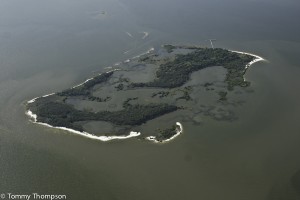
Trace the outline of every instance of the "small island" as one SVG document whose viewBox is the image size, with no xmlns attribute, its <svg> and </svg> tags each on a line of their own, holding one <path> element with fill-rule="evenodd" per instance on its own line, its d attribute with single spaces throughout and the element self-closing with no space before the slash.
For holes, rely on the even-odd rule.
<svg viewBox="0 0 300 200">
<path fill-rule="evenodd" d="M 206 92 L 213 92 L 212 96 L 217 96 L 216 102 L 225 102 L 229 99 L 227 94 L 237 87 L 244 88 L 249 86 L 251 82 L 245 81 L 244 76 L 249 66 L 263 58 L 252 54 L 231 51 L 219 48 L 214 49 L 194 46 L 183 46 L 165 45 L 157 50 L 152 50 L 144 54 L 123 62 L 110 71 L 102 73 L 72 88 L 48 95 L 35 98 L 27 102 L 26 112 L 36 123 L 73 132 L 90 138 L 105 141 L 116 139 L 125 139 L 133 137 L 158 143 L 162 143 L 172 140 L 183 132 L 182 124 L 174 118 L 178 117 L 175 113 L 188 113 L 187 116 L 196 120 L 195 113 L 205 112 L 217 119 L 224 119 L 231 117 L 225 109 L 206 109 L 205 105 L 199 106 L 199 98 L 196 98 L 199 90 L 204 87 Z M 197 73 L 207 68 L 221 67 L 225 71 L 223 79 L 215 83 L 211 82 L 202 83 L 193 77 Z M 162 119 L 167 121 L 160 130 L 153 129 L 148 132 L 147 126 L 151 128 L 151 123 L 158 124 Z M 168 120 L 167 117 L 174 119 Z"/>
</svg>

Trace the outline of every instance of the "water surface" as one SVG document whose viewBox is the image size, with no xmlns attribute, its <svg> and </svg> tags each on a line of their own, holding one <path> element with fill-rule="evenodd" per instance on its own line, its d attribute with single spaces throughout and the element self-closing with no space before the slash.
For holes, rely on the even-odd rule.
<svg viewBox="0 0 300 200">
<path fill-rule="evenodd" d="M 300 45 L 300 28 L 298 24 L 300 3 L 294 0 L 285 1 L 257 0 L 245 1 L 227 0 L 199 1 L 193 0 L 183 1 L 159 0 L 149 1 L 128 0 L 78 1 L 39 1 L 35 0 L 21 1 L 1 1 L 0 12 L 0 146 L 0 192 L 33 193 L 31 192 L 65 194 L 71 199 L 198 199 L 227 200 L 299 199 L 300 192 L 299 183 L 300 160 L 299 131 L 300 94 L 299 89 L 300 62 L 298 57 Z M 155 145 L 132 140 L 104 143 L 87 139 L 64 131 L 50 129 L 30 123 L 24 113 L 24 104 L 29 99 L 73 86 L 102 71 L 108 66 L 136 55 L 163 43 L 208 45 L 211 38 L 217 39 L 214 46 L 255 53 L 265 58 L 270 62 L 254 64 L 245 77 L 253 83 L 245 95 L 246 102 L 234 109 L 239 118 L 232 122 L 219 122 L 207 117 L 200 120 L 201 124 L 184 123 L 185 133 L 173 142 L 166 145 Z M 142 39 L 144 31 L 149 32 L 148 38 Z"/>
</svg>

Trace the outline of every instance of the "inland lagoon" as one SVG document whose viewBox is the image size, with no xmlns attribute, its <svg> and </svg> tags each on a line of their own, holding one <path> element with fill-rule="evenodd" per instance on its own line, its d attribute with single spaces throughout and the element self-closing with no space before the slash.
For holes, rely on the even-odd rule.
<svg viewBox="0 0 300 200">
<path fill-rule="evenodd" d="M 0 175 L 0 194 L 25 195 L 36 193 L 40 195 L 63 195 L 72 200 L 136 200 L 194 199 L 229 200 L 297 200 L 300 196 L 300 138 L 299 129 L 300 98 L 299 87 L 300 64 L 299 57 L 300 50 L 299 2 L 295 0 L 280 1 L 276 0 L 248 1 L 227 0 L 147 1 L 136 0 L 68 1 L 9 0 L 1 2 L 0 11 Z M 231 55 L 238 65 L 226 65 L 226 58 Z M 201 58 L 207 62 L 205 66 L 193 59 L 202 57 L 205 52 L 210 54 Z M 220 60 L 218 53 L 224 53 L 224 59 Z M 136 115 L 141 108 L 146 114 Z M 89 120 L 78 120 L 77 116 L 84 117 Z M 90 85 L 104 78 L 104 82 Z M 240 66 L 235 69 L 228 66 Z"/>
<path fill-rule="evenodd" d="M 27 102 L 26 114 L 31 118 L 34 123 L 75 133 L 93 139 L 108 141 L 115 139 L 126 139 L 134 137 L 162 143 L 170 141 L 183 132 L 182 124 L 178 122 L 170 127 L 163 129 L 155 129 L 147 133 L 155 136 L 142 135 L 143 125 L 148 122 L 159 124 L 156 118 L 181 110 L 180 115 L 182 119 L 189 118 L 196 123 L 193 116 L 201 116 L 205 102 L 200 98 L 196 98 L 202 88 L 206 88 L 202 96 L 208 96 L 207 91 L 213 90 L 220 96 L 207 103 L 218 105 L 227 103 L 227 93 L 234 91 L 235 87 L 245 88 L 250 86 L 250 82 L 245 80 L 246 71 L 253 64 L 264 59 L 256 55 L 242 52 L 230 51 L 222 49 L 206 48 L 194 46 L 184 46 L 164 45 L 158 50 L 151 49 L 151 51 L 118 64 L 117 68 L 100 74 L 83 82 L 69 89 L 35 98 Z M 205 84 L 195 84 L 191 77 L 193 73 L 207 68 L 211 68 L 219 66 L 226 72 L 224 77 L 217 82 L 223 86 L 216 86 L 215 80 L 207 78 Z M 227 106 L 223 106 L 210 115 L 219 120 L 230 120 L 230 116 L 223 115 L 227 112 Z M 94 124 L 93 130 L 89 127 Z M 143 77 L 141 80 L 135 77 Z M 214 74 L 219 73 L 214 70 Z"/>
</svg>

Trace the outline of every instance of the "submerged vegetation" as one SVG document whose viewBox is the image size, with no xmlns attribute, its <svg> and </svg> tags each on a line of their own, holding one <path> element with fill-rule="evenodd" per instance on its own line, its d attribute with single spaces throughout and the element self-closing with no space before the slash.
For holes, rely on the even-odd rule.
<svg viewBox="0 0 300 200">
<path fill-rule="evenodd" d="M 37 121 L 49 124 L 53 126 L 69 128 L 80 131 L 85 131 L 84 125 L 88 122 L 95 121 L 100 121 L 107 122 L 123 130 L 129 128 L 139 126 L 151 120 L 180 109 L 188 109 L 193 110 L 195 107 L 188 107 L 196 101 L 194 91 L 194 85 L 184 85 L 189 80 L 192 73 L 208 67 L 218 66 L 222 66 L 228 70 L 224 81 L 227 83 L 227 89 L 222 87 L 222 91 L 218 90 L 219 101 L 226 101 L 228 90 L 233 90 L 235 86 L 245 87 L 249 86 L 249 82 L 245 81 L 243 77 L 246 71 L 245 66 L 254 59 L 254 57 L 229 51 L 224 49 L 218 49 L 196 47 L 164 45 L 163 56 L 158 57 L 158 54 L 148 54 L 141 57 L 132 63 L 136 66 L 141 63 L 146 68 L 148 64 L 160 66 L 154 72 L 155 79 L 150 79 L 149 82 L 137 82 L 127 74 L 132 68 L 123 72 L 114 74 L 114 71 L 101 74 L 77 86 L 57 93 L 49 97 L 38 98 L 33 102 L 27 105 L 27 108 L 37 115 Z M 155 136 L 157 141 L 163 141 L 173 137 L 180 128 L 176 125 L 161 131 Z M 204 114 L 210 115 L 216 119 L 232 118 L 232 113 L 225 110 L 216 110 L 208 109 Z M 209 82 L 200 85 L 207 90 L 214 90 L 214 83 Z M 147 92 L 141 93 L 140 89 L 151 89 L 147 96 Z M 189 50 L 181 53 L 181 49 Z M 175 49 L 179 54 L 172 53 Z M 93 94 L 101 95 L 101 97 L 94 96 Z M 117 97 L 113 95 L 118 92 Z"/>
<path fill-rule="evenodd" d="M 166 97 L 171 93 L 168 91 L 160 91 L 156 93 L 153 93 L 151 97 L 153 98 L 156 97 L 162 98 Z"/>
<path fill-rule="evenodd" d="M 227 99 L 227 92 L 221 91 L 218 93 L 220 97 L 219 100 L 222 101 L 226 101 Z"/>
</svg>

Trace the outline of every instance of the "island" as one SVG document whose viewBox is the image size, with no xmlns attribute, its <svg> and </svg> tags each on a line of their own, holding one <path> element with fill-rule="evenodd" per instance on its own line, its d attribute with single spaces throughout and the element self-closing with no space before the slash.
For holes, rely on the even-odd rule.
<svg viewBox="0 0 300 200">
<path fill-rule="evenodd" d="M 34 123 L 65 130 L 87 137 L 104 141 L 116 139 L 125 139 L 135 137 L 141 140 L 163 143 L 168 142 L 183 133 L 183 125 L 178 120 L 183 120 L 197 122 L 200 113 L 218 120 L 233 119 L 231 112 L 223 108 L 215 108 L 214 104 L 221 104 L 228 101 L 228 94 L 238 88 L 246 88 L 251 84 L 243 78 L 250 65 L 263 59 L 258 56 L 249 53 L 239 52 L 218 48 L 210 48 L 195 46 L 164 45 L 156 50 L 152 49 L 146 53 L 117 64 L 110 71 L 104 72 L 80 84 L 69 89 L 35 98 L 27 102 L 26 113 Z M 199 78 L 206 68 L 222 72 L 219 79 L 213 81 Z M 198 95 L 202 92 L 211 93 L 213 100 L 208 101 L 213 105 L 198 104 L 202 101 Z M 215 74 L 208 70 L 209 74 Z"/>
</svg>

